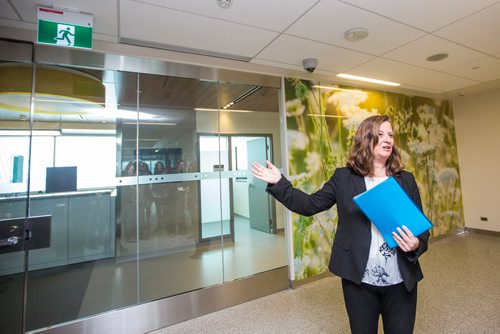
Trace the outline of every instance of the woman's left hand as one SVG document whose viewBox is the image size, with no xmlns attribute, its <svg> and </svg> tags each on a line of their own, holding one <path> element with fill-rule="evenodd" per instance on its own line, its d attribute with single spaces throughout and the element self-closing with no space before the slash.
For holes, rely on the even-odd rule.
<svg viewBox="0 0 500 334">
<path fill-rule="evenodd" d="M 402 229 L 398 227 L 397 229 L 398 233 L 394 232 L 392 233 L 393 237 L 400 248 L 405 252 L 409 252 L 418 249 L 419 243 L 419 239 L 413 235 L 411 231 L 405 226 L 403 224 Z"/>
</svg>

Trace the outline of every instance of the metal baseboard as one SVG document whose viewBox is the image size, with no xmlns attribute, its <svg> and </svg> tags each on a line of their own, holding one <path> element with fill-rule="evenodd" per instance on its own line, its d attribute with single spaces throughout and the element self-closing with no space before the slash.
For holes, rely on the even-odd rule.
<svg viewBox="0 0 500 334">
<path fill-rule="evenodd" d="M 132 334 L 145 333 L 204 315 L 219 310 L 268 295 L 285 290 L 289 288 L 288 267 L 283 267 L 246 278 L 207 288 L 147 303 L 109 312 L 80 320 L 30 332 L 28 333 L 68 333 L 75 334 L 86 333 L 90 334 L 111 333 Z"/>
<path fill-rule="evenodd" d="M 498 231 L 486 230 L 482 229 L 465 227 L 465 229 L 464 233 L 471 233 L 482 234 L 491 236 L 500 237 L 500 232 Z"/>
</svg>

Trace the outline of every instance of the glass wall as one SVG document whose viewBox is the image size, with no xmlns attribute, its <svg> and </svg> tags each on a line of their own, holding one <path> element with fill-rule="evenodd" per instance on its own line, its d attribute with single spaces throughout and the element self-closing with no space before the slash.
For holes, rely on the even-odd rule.
<svg viewBox="0 0 500 334">
<path fill-rule="evenodd" d="M 26 73 L 26 78 L 13 77 L 11 82 L 22 81 L 23 87 L 2 82 L 0 152 L 0 200 L 2 218 L 25 217 L 26 206 L 30 208 L 29 215 L 52 215 L 51 247 L 30 252 L 27 286 L 26 321 L 27 330 L 33 330 L 113 310 L 221 284 L 287 265 L 283 218 L 257 180 L 253 180 L 248 166 L 251 161 L 269 159 L 279 164 L 279 89 L 260 86 L 113 70 L 99 70 L 37 64 L 31 128 L 30 133 L 31 66 L 3 63 L 6 73 L 19 73 L 19 65 Z M 22 315 L 23 257 L 22 253 L 0 254 L 0 298 L 19 296 L 16 308 L 2 302 L 6 333 L 18 333 Z"/>
<path fill-rule="evenodd" d="M 31 64 L 12 62 L 0 62 L 0 105 L 10 104 L 14 110 L 1 110 L 0 117 L 0 230 L 4 230 L 1 221 L 13 218 L 26 216 L 28 208 L 25 198 L 28 191 L 28 166 L 30 147 L 30 140 L 29 135 L 31 112 L 31 97 L 33 73 Z M 1 332 L 12 333 L 22 332 L 24 287 L 24 279 L 25 253 L 21 251 L 11 252 L 4 245 L 0 250 L 0 314 L 1 312 L 0 323 Z M 39 146 L 46 139 L 51 139 L 38 134 L 32 137 L 33 145 Z M 6 94 L 9 90 L 13 94 Z M 2 237 L 2 242 L 7 238 Z"/>
</svg>

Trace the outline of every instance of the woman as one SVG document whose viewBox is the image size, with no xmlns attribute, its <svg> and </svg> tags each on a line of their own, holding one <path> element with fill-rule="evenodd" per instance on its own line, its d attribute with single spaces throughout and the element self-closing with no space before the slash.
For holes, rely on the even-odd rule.
<svg viewBox="0 0 500 334">
<path fill-rule="evenodd" d="M 352 333 L 377 333 L 379 315 L 383 318 L 384 333 L 412 333 L 415 320 L 417 296 L 417 282 L 424 278 L 417 259 L 427 250 L 428 231 L 416 237 L 405 227 L 393 235 L 398 247 L 390 250 L 377 229 L 354 203 L 352 198 L 388 178 L 393 176 L 418 207 L 422 210 L 422 206 L 418 187 L 412 174 L 402 169 L 401 157 L 394 143 L 393 130 L 388 116 L 373 116 L 364 120 L 358 128 L 346 167 L 336 169 L 329 181 L 318 191 L 311 195 L 294 188 L 275 166 L 266 160 L 267 168 L 256 162 L 252 163 L 254 176 L 268 183 L 267 191 L 289 209 L 299 214 L 309 216 L 328 209 L 337 203 L 338 225 L 332 249 L 329 268 L 332 273 L 342 278 L 343 294 Z"/>
</svg>

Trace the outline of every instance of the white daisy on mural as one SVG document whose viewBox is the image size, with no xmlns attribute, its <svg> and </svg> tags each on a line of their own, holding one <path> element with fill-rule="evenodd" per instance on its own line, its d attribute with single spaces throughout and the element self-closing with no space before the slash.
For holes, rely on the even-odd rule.
<svg viewBox="0 0 500 334">
<path fill-rule="evenodd" d="M 321 157 L 319 153 L 317 152 L 308 152 L 306 158 L 306 162 L 307 170 L 308 170 L 313 174 L 321 169 Z"/>
<path fill-rule="evenodd" d="M 288 144 L 289 148 L 293 150 L 294 149 L 305 150 L 307 146 L 309 143 L 309 139 L 305 133 L 299 131 L 293 130 L 288 130 L 287 133 Z"/>
<path fill-rule="evenodd" d="M 437 179 L 440 184 L 445 185 L 453 185 L 458 178 L 458 173 L 456 169 L 454 168 L 447 167 L 440 170 L 438 173 Z"/>
<path fill-rule="evenodd" d="M 297 99 L 292 100 L 288 101 L 285 103 L 286 111 L 286 115 L 289 117 L 295 116 L 299 116 L 303 114 L 305 110 L 305 106 L 302 104 L 301 100 L 297 98 Z"/>
</svg>

